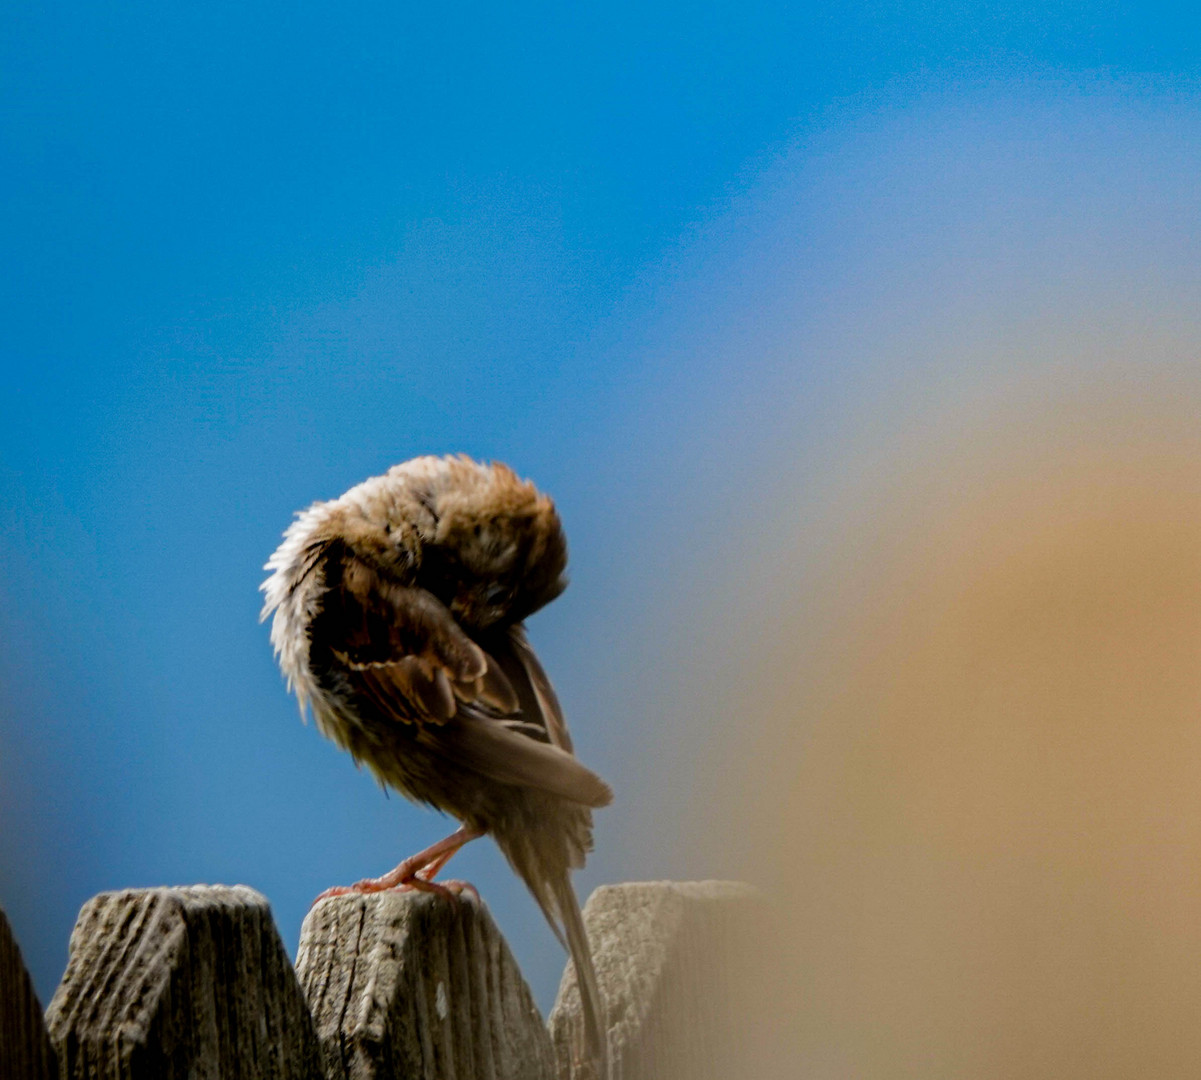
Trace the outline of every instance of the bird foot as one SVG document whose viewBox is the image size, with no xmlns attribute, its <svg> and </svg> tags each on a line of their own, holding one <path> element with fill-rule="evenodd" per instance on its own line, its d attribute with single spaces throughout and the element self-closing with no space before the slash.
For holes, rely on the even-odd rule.
<svg viewBox="0 0 1201 1080">
<path fill-rule="evenodd" d="M 420 875 L 416 875 L 410 879 L 394 884 L 389 883 L 386 878 L 365 879 L 352 885 L 332 887 L 319 894 L 313 902 L 313 906 L 327 898 L 351 895 L 367 895 L 384 891 L 403 892 L 417 891 L 435 894 L 456 904 L 460 902 L 464 893 L 468 894 L 477 904 L 481 902 L 479 893 L 475 886 L 469 882 L 452 879 L 441 882 L 432 881 Z"/>
<path fill-rule="evenodd" d="M 332 887 L 323 891 L 314 900 L 312 906 L 328 898 L 350 895 L 365 895 L 385 891 L 392 888 L 403 888 L 404 886 L 394 885 L 381 878 L 375 879 L 364 879 L 352 885 Z"/>
<path fill-rule="evenodd" d="M 313 901 L 314 905 L 327 898 L 349 895 L 362 895 L 390 890 L 401 891 L 417 890 L 436 893 L 456 902 L 463 891 L 468 891 L 479 901 L 478 891 L 467 882 L 448 881 L 444 884 L 432 882 L 432 878 L 462 845 L 482 835 L 480 831 L 464 826 L 450 836 L 403 862 L 388 873 L 377 878 L 364 879 L 350 886 L 338 886 L 325 890 Z"/>
<path fill-rule="evenodd" d="M 456 904 L 461 901 L 465 892 L 478 904 L 482 902 L 479 893 L 474 885 L 466 881 L 451 879 L 439 882 L 431 881 L 421 875 L 399 887 L 398 890 L 412 890 L 434 893 Z"/>
</svg>

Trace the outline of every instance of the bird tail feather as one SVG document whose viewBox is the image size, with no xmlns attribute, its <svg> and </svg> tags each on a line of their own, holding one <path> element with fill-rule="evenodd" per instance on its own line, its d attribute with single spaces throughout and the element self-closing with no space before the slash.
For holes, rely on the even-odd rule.
<svg viewBox="0 0 1201 1080">
<path fill-rule="evenodd" d="M 609 1066 L 606 1027 L 602 1019 L 604 1010 L 578 900 L 568 874 L 564 873 L 552 875 L 548 883 L 552 889 L 569 951 L 575 968 L 581 1001 L 585 1053 L 596 1067 L 596 1080 L 609 1080 Z"/>
</svg>

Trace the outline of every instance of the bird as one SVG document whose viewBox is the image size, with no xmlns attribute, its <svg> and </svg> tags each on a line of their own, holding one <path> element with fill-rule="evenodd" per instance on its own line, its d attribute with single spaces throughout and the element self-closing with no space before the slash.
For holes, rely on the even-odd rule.
<svg viewBox="0 0 1201 1080">
<path fill-rule="evenodd" d="M 609 1074 L 602 1002 L 579 903 L 569 877 L 592 849 L 592 810 L 611 803 L 611 788 L 575 757 L 561 704 L 525 632 L 524 620 L 560 595 L 566 586 L 567 545 L 554 501 L 501 462 L 480 462 L 462 454 L 416 457 L 297 513 L 265 567 L 263 619 L 272 618 L 270 640 L 288 687 L 325 735 L 369 769 L 384 786 L 456 819 L 460 829 L 381 876 L 327 890 L 318 897 L 414 888 L 457 898 L 467 884 L 432 879 L 462 845 L 487 833 L 528 888 L 576 968 L 583 1017 L 583 1056 L 602 1078 Z"/>
</svg>

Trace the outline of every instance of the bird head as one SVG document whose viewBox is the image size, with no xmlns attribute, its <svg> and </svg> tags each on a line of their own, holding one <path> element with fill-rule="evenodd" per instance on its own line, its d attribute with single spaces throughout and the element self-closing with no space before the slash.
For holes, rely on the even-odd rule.
<svg viewBox="0 0 1201 1080">
<path fill-rule="evenodd" d="M 430 488 L 426 504 L 431 515 L 422 544 L 420 579 L 423 585 L 441 598 L 462 625 L 478 630 L 517 623 L 558 596 L 566 586 L 567 543 L 553 501 L 502 463 L 482 464 L 461 457 L 444 459 L 446 470 Z"/>
</svg>

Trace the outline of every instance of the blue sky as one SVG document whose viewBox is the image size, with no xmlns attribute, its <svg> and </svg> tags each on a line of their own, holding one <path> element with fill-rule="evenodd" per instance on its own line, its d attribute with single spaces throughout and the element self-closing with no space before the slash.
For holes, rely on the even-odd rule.
<svg viewBox="0 0 1201 1080">
<path fill-rule="evenodd" d="M 1091 224 L 1121 218 L 1104 251 L 1151 234 L 1153 262 L 1189 297 L 1196 283 L 1195 96 L 1201 26 L 1189 15 L 1143 5 L 915 5 L 461 6 L 451 11 L 246 4 L 12 5 L 0 18 L 0 641 L 0 895 L 45 1000 L 58 980 L 75 911 L 101 888 L 207 881 L 245 882 L 267 893 L 290 946 L 310 898 L 326 886 L 381 871 L 450 827 L 380 791 L 295 716 L 257 621 L 261 568 L 293 511 L 417 453 L 455 451 L 508 461 L 559 499 L 572 541 L 573 587 L 530 628 L 570 710 L 582 755 L 615 782 L 619 796 L 584 882 L 718 871 L 635 840 L 645 778 L 676 761 L 615 686 L 651 686 L 646 656 L 673 605 L 701 584 L 688 571 L 731 527 L 727 501 L 760 486 L 781 445 L 801 475 L 830 460 L 846 400 L 890 386 L 907 362 L 894 354 L 872 367 L 867 299 L 889 298 L 903 313 L 905 278 L 937 269 L 957 288 L 945 256 L 1001 267 L 1040 251 L 1026 289 L 1073 280 L 1072 258 L 1088 263 Z M 546 1005 L 563 962 L 554 941 L 492 850 L 477 844 L 456 869 L 478 882 Z M 1049 217 L 1064 226 L 1066 262 L 1036 244 Z M 796 416 L 812 435 L 790 441 Z"/>
</svg>

